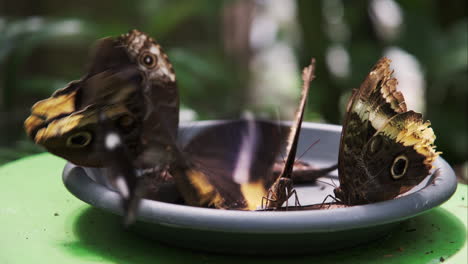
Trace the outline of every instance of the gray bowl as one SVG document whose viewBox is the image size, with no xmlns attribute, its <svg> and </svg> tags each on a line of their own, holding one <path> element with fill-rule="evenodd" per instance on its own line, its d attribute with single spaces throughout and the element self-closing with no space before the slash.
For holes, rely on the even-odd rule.
<svg viewBox="0 0 468 264">
<path fill-rule="evenodd" d="M 325 210 L 281 211 L 260 212 L 207 209 L 143 199 L 138 213 L 136 222 L 131 229 L 160 242 L 172 245 L 199 250 L 232 253 L 271 254 L 304 253 L 332 250 L 352 246 L 382 237 L 398 227 L 400 222 L 420 214 L 445 202 L 455 192 L 457 184 L 454 172 L 447 162 L 439 157 L 435 162 L 435 168 L 441 169 L 436 177 L 429 176 L 406 195 L 393 200 L 358 206 Z M 108 187 L 102 169 L 80 167 L 69 163 L 64 167 L 63 180 L 68 190 L 78 198 L 98 208 L 121 215 L 120 197 Z M 341 130 L 339 126 L 303 122 L 298 153 L 303 153 L 316 139 L 321 141 L 305 154 L 302 159 L 318 166 L 330 166 L 337 162 L 338 149 Z M 333 194 L 333 186 L 320 182 L 314 185 L 296 186 L 301 205 L 321 203 L 327 194 Z M 218 125 L 227 121 L 203 121 L 182 126 L 181 130 L 185 140 L 201 129 L 214 125 Z M 338 184 L 337 172 L 333 171 L 329 176 L 320 179 Z"/>
</svg>

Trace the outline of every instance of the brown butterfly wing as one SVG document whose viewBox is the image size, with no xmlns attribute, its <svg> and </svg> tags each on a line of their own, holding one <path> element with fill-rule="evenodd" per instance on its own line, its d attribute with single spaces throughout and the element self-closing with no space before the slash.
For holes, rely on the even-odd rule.
<svg viewBox="0 0 468 264">
<path fill-rule="evenodd" d="M 391 72 L 389 69 L 389 59 L 383 58 L 375 65 L 358 90 L 354 90 L 348 103 L 341 136 L 339 156 L 339 165 L 340 171 L 350 170 L 354 161 L 352 160 L 346 161 L 348 157 L 352 158 L 356 156 L 360 153 L 361 149 L 351 146 L 364 146 L 377 130 L 389 118 L 398 113 L 406 111 L 406 107 L 401 94 L 395 88 L 397 82 L 395 78 L 390 78 Z M 352 174 L 352 170 L 348 173 L 344 173 L 344 175 Z"/>
<path fill-rule="evenodd" d="M 399 144 L 394 137 L 388 137 L 388 131 L 404 131 L 414 124 L 420 124 L 420 128 L 424 130 L 429 125 L 422 125 L 421 116 L 407 110 L 402 94 L 396 90 L 397 80 L 391 77 L 392 73 L 389 68 L 390 60 L 383 58 L 376 64 L 359 89 L 354 91 L 348 105 L 340 143 L 339 166 L 340 187 L 335 190 L 336 197 L 346 204 L 357 204 L 373 202 L 390 199 L 412 187 L 429 173 L 412 168 L 418 168 L 422 158 L 415 155 L 407 143 Z M 418 174 L 418 181 L 398 181 L 389 176 L 392 165 L 398 154 L 408 151 L 408 158 L 412 159 L 410 163 L 412 167 L 408 167 L 408 173 L 413 177 L 413 173 Z M 432 145 L 434 136 L 432 130 L 426 130 L 432 140 L 424 141 L 424 145 Z M 432 156 L 434 151 L 422 154 Z M 376 146 L 386 147 L 381 150 Z M 419 176 L 421 171 L 424 176 Z"/>
<path fill-rule="evenodd" d="M 130 111 L 130 106 L 139 101 L 134 96 L 137 84 L 130 82 L 118 73 L 102 72 L 87 80 L 72 84 L 69 89 L 76 88 L 70 93 L 63 93 L 59 91 L 50 98 L 39 102 L 34 105 L 31 117 L 25 121 L 25 126 L 36 143 L 44 146 L 49 152 L 62 157 L 78 165 L 87 166 L 103 166 L 101 154 L 95 152 L 95 143 L 98 110 L 105 114 L 108 118 L 114 122 L 116 127 L 120 128 L 121 132 L 128 144 L 136 145 L 139 135 L 137 121 L 134 111 Z M 76 102 L 80 100 L 80 95 L 85 89 L 88 94 L 93 94 L 92 100 L 88 101 L 86 106 L 82 107 Z"/>
<path fill-rule="evenodd" d="M 267 186 L 271 185 L 272 168 L 285 136 L 284 131 L 279 130 L 276 124 L 264 121 L 242 120 L 238 121 L 232 121 L 205 129 L 198 134 L 183 148 L 192 167 L 191 172 L 187 175 L 198 194 L 206 194 L 207 198 L 198 200 L 208 202 L 208 206 L 229 209 L 255 209 L 260 205 L 262 197 L 266 192 Z M 236 173 L 239 167 L 245 167 L 240 177 Z M 246 142 L 254 148 L 245 149 Z M 253 130 L 249 130 L 251 126 L 255 126 Z"/>
<path fill-rule="evenodd" d="M 103 164 L 109 168 L 110 176 L 124 200 L 125 217 L 127 224 L 133 220 L 140 200 L 146 189 L 142 179 L 149 175 L 161 173 L 172 163 L 179 153 L 176 144 L 178 124 L 178 95 L 174 72 L 167 58 L 158 44 L 151 38 L 145 34 L 134 30 L 114 40 L 105 39 L 98 44 L 98 50 L 95 63 L 91 67 L 91 75 L 88 79 L 87 93 L 82 95 L 81 100 L 96 105 L 99 116 L 98 129 L 99 140 L 97 146 L 103 157 Z M 113 105 L 125 105 L 128 109 L 127 119 L 117 124 L 105 116 L 105 110 Z M 124 132 L 127 127 L 120 126 L 130 121 L 129 125 L 136 128 L 136 138 L 130 141 L 126 138 Z M 141 169 L 142 177 L 138 177 L 136 168 Z M 114 59 L 113 54 L 117 54 Z"/>
<path fill-rule="evenodd" d="M 99 73 L 110 70 L 115 72 L 119 71 L 124 68 L 136 65 L 132 61 L 125 47 L 119 40 L 115 38 L 107 37 L 108 38 L 103 38 L 97 41 L 92 49 L 90 57 L 90 63 L 88 66 L 88 76 L 92 76 Z"/>
</svg>

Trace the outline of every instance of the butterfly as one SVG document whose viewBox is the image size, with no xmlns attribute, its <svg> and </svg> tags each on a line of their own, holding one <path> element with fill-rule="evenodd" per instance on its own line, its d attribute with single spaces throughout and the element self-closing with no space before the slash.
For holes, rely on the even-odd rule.
<svg viewBox="0 0 468 264">
<path fill-rule="evenodd" d="M 179 120 L 179 99 L 174 70 L 169 60 L 159 44 L 152 38 L 137 30 L 133 30 L 116 38 L 105 38 L 98 41 L 93 52 L 87 74 L 79 80 L 71 82 L 64 88 L 56 91 L 52 96 L 33 105 L 30 116 L 26 120 L 24 124 L 27 134 L 33 139 L 35 143 L 43 146 L 50 152 L 78 165 L 94 167 L 100 167 L 105 166 L 101 155 L 95 151 L 95 143 L 98 119 L 98 112 L 104 113 L 124 137 L 125 142 L 134 157 L 141 153 L 140 142 L 142 115 L 150 105 L 144 103 L 145 98 L 140 98 L 136 91 L 141 88 L 150 91 L 159 98 L 159 111 L 165 116 L 164 123 L 165 129 L 173 136 L 177 135 Z"/>
<path fill-rule="evenodd" d="M 288 199 L 294 195 L 295 201 L 295 206 L 301 206 L 296 192 L 293 186 L 293 179 L 292 177 L 294 165 L 296 161 L 296 155 L 299 139 L 299 133 L 301 129 L 306 103 L 309 91 L 310 82 L 315 78 L 314 74 L 315 70 L 315 59 L 312 59 L 311 64 L 303 70 L 302 78 L 303 82 L 299 105 L 287 140 L 286 153 L 286 158 L 285 163 L 278 177 L 269 189 L 267 194 L 262 201 L 262 209 L 279 209 L 286 201 L 286 208 L 289 208 Z M 336 166 L 315 171 L 317 178 L 326 174 L 336 168 Z"/>
<path fill-rule="evenodd" d="M 430 172 L 433 162 L 439 154 L 435 149 L 434 142 L 435 136 L 429 121 L 424 121 L 421 114 L 407 109 L 402 93 L 396 90 L 397 81 L 392 75 L 393 71 L 390 70 L 390 59 L 382 58 L 376 64 L 358 89 L 353 91 L 347 105 L 340 142 L 338 164 L 339 179 L 340 185 L 334 191 L 337 200 L 346 205 L 364 204 L 392 199 L 408 191 L 421 182 Z"/>
</svg>

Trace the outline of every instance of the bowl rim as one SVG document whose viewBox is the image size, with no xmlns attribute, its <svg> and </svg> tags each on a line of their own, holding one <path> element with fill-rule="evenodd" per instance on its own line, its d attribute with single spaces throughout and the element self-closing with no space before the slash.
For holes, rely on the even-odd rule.
<svg viewBox="0 0 468 264">
<path fill-rule="evenodd" d="M 141 203 L 136 219 L 144 222 L 179 228 L 240 233 L 302 233 L 339 231 L 376 226 L 397 222 L 416 216 L 443 203 L 450 198 L 455 191 L 457 184 L 454 172 L 448 163 L 439 156 L 434 163 L 434 167 L 439 169 L 433 172 L 432 176 L 423 188 L 415 192 L 391 200 L 369 204 L 326 210 L 283 211 L 242 211 L 202 208 L 143 199 Z M 121 215 L 120 198 L 118 194 L 95 181 L 90 178 L 90 170 L 67 162 L 62 175 L 64 184 L 69 191 L 78 198 L 96 207 Z M 341 126 L 317 123 L 303 122 L 302 129 L 320 130 L 333 133 L 341 133 Z M 230 121 L 222 120 L 208 120 L 181 124 L 181 128 L 197 126 L 201 127 L 221 124 Z"/>
</svg>

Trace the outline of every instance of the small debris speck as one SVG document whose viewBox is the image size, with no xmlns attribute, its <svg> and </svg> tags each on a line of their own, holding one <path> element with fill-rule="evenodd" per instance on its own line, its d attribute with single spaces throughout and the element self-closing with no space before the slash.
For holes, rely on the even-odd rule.
<svg viewBox="0 0 468 264">
<path fill-rule="evenodd" d="M 407 229 L 406 232 L 413 232 L 417 230 L 414 228 L 412 229 Z"/>
<path fill-rule="evenodd" d="M 440 260 L 439 258 L 440 262 L 444 262 L 445 260 L 445 258 L 441 257 L 440 256 Z"/>
<path fill-rule="evenodd" d="M 399 247 L 398 250 L 399 252 L 403 252 L 404 250 L 404 248 L 403 247 Z"/>
<path fill-rule="evenodd" d="M 462 201 L 463 200 L 466 198 L 462 197 Z"/>
<path fill-rule="evenodd" d="M 392 254 L 387 254 L 383 256 L 386 258 L 390 257 L 394 257 L 393 256 Z"/>
<path fill-rule="evenodd" d="M 59 214 L 58 213 L 54 213 L 54 216 L 59 216 Z"/>
</svg>

